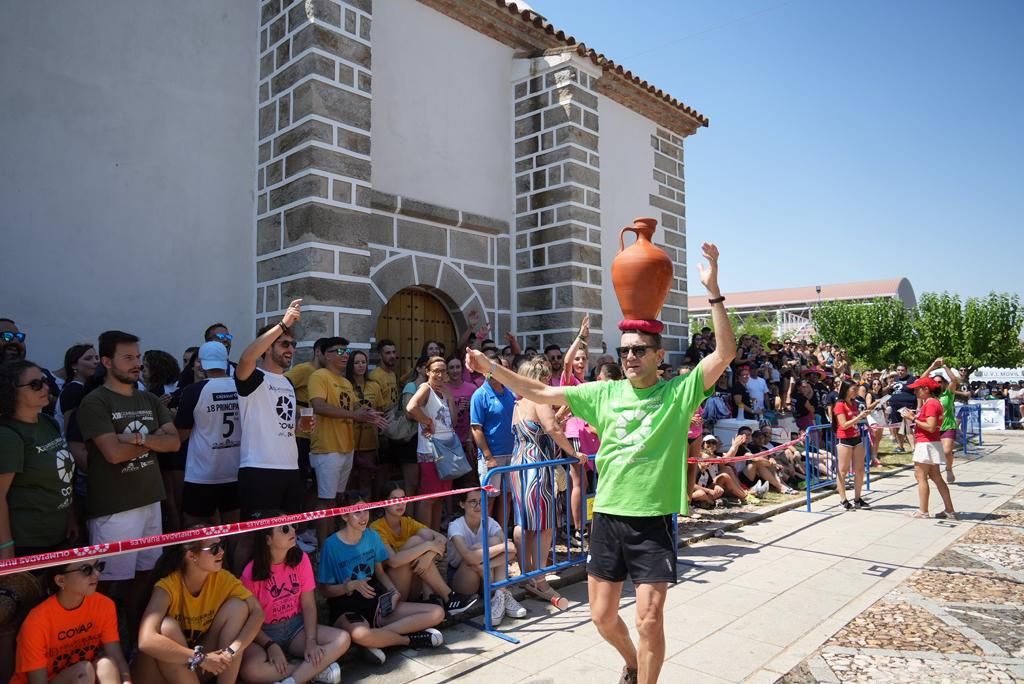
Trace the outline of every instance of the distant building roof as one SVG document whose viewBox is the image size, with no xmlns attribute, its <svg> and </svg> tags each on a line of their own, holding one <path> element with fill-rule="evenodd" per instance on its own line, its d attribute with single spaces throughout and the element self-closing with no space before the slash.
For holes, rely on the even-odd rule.
<svg viewBox="0 0 1024 684">
<path fill-rule="evenodd" d="M 820 301 L 869 299 L 879 297 L 892 297 L 900 299 L 908 307 L 916 306 L 916 296 L 908 278 L 900 278 L 827 285 L 822 285 L 820 295 L 814 285 L 792 288 L 726 293 L 726 308 L 731 309 L 761 308 L 770 309 L 816 303 Z M 688 306 L 690 314 L 710 310 L 707 294 L 688 297 Z"/>
</svg>

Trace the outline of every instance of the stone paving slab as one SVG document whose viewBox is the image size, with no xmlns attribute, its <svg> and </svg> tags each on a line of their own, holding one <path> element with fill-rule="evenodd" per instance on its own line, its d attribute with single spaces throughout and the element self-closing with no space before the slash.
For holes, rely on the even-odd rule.
<svg viewBox="0 0 1024 684">
<path fill-rule="evenodd" d="M 1024 497 L 1017 493 L 984 515 L 972 516 L 980 522 L 904 579 L 900 585 L 841 627 L 815 651 L 775 681 L 784 684 L 820 684 L 843 682 L 1024 682 L 1024 528 Z M 1019 490 L 1020 471 L 1009 473 L 1009 481 Z M 987 470 L 998 470 L 998 464 L 1006 459 L 995 458 L 986 465 Z M 962 490 L 953 484 L 954 502 Z"/>
</svg>

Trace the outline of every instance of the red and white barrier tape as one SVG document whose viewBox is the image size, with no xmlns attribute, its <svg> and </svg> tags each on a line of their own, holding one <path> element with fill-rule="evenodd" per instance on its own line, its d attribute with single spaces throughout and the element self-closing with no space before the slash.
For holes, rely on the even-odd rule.
<svg viewBox="0 0 1024 684">
<path fill-rule="evenodd" d="M 308 522 L 363 510 L 377 509 L 401 503 L 408 503 L 481 490 L 494 491 L 494 486 L 472 487 L 443 492 L 404 497 L 369 503 L 359 503 L 354 505 L 240 522 L 150 536 L 15 558 L 0 561 L 0 576 L 26 571 L 61 565 L 89 558 L 99 558 L 184 543 L 207 538 L 229 536 L 292 523 Z"/>
<path fill-rule="evenodd" d="M 749 453 L 742 456 L 728 457 L 704 458 L 690 459 L 686 460 L 688 464 L 720 464 L 765 457 L 782 451 L 804 440 L 802 433 L 799 438 L 783 444 L 781 444 L 764 451 L 756 453 Z"/>
</svg>

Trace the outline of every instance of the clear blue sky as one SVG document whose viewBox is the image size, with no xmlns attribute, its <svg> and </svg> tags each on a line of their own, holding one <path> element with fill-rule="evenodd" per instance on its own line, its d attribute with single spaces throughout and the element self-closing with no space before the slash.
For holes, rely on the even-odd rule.
<svg viewBox="0 0 1024 684">
<path fill-rule="evenodd" d="M 533 7 L 555 25 L 708 116 L 712 125 L 686 140 L 687 225 L 691 292 L 702 292 L 695 270 L 700 242 L 715 241 L 723 252 L 721 286 L 728 291 L 907 276 L 917 292 L 948 290 L 970 297 L 994 290 L 1024 294 L 1024 7 L 1020 0 L 944 1 L 905 0 L 817 1 L 533 0 Z M 962 258 L 969 266 L 954 267 L 953 258 Z"/>
</svg>

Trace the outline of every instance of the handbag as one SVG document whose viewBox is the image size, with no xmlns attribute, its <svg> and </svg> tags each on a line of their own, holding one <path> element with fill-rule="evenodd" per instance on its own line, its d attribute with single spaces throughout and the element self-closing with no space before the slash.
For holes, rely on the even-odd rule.
<svg viewBox="0 0 1024 684">
<path fill-rule="evenodd" d="M 453 480 L 469 473 L 471 468 L 458 436 L 453 432 L 447 437 L 443 438 L 435 436 L 431 436 L 429 441 L 434 455 L 435 464 L 439 478 L 446 480 Z"/>
<path fill-rule="evenodd" d="M 409 418 L 405 408 L 409 395 L 403 394 L 398 403 L 394 406 L 385 414 L 388 424 L 386 428 L 382 431 L 385 436 L 393 442 L 407 442 L 417 435 L 418 431 L 418 424 Z"/>
</svg>

